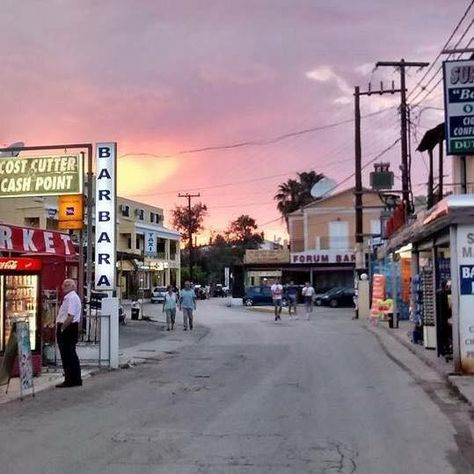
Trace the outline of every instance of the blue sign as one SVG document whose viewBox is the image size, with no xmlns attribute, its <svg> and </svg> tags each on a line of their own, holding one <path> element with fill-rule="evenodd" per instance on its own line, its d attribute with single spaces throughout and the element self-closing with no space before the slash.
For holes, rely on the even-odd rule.
<svg viewBox="0 0 474 474">
<path fill-rule="evenodd" d="M 460 291 L 461 295 L 474 295 L 474 265 L 460 265 Z"/>
</svg>

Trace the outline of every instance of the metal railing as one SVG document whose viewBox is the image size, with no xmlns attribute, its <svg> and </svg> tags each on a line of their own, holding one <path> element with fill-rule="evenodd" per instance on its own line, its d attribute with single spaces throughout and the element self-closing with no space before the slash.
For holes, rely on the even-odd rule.
<svg viewBox="0 0 474 474">
<path fill-rule="evenodd" d="M 101 314 L 98 310 L 89 315 L 83 315 L 80 325 L 78 343 L 76 348 L 80 362 L 82 367 L 87 367 L 94 366 L 99 368 L 110 365 L 110 351 L 105 358 L 102 352 L 101 335 L 102 321 L 107 320 L 107 332 L 109 336 L 108 346 L 110 349 L 110 322 L 111 316 L 107 314 Z M 61 368 L 62 364 L 56 337 L 53 343 L 48 343 L 43 345 L 43 358 L 48 368 Z"/>
</svg>

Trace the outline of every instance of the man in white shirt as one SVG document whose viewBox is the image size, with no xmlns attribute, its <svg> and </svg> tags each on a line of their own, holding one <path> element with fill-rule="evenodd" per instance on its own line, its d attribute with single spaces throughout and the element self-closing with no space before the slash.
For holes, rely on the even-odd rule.
<svg viewBox="0 0 474 474">
<path fill-rule="evenodd" d="M 302 290 L 302 294 L 304 298 L 306 314 L 306 319 L 309 320 L 310 316 L 313 311 L 313 300 L 315 293 L 315 292 L 314 288 L 310 285 L 310 282 L 306 282 L 305 285 Z"/>
<path fill-rule="evenodd" d="M 277 278 L 275 282 L 271 287 L 271 290 L 274 307 L 275 315 L 275 321 L 280 320 L 281 320 L 282 303 L 283 291 L 283 287 L 280 283 L 279 279 Z"/>
<path fill-rule="evenodd" d="M 78 340 L 79 328 L 79 324 L 81 317 L 81 301 L 76 291 L 76 284 L 74 280 L 70 279 L 65 279 L 62 285 L 63 295 L 63 300 L 58 312 L 56 320 L 57 340 L 60 352 L 65 378 L 64 382 L 55 386 L 59 388 L 79 386 L 83 385 L 82 384 L 80 363 L 76 350 L 76 345 Z"/>
</svg>

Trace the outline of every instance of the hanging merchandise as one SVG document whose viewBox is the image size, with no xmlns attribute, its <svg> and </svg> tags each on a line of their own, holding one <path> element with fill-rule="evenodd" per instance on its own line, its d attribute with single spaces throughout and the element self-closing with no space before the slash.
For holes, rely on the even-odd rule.
<svg viewBox="0 0 474 474">
<path fill-rule="evenodd" d="M 423 331 L 425 348 L 436 349 L 436 338 L 434 302 L 435 296 L 433 281 L 433 272 L 432 268 L 423 268 L 422 273 L 422 279 L 421 283 L 423 295 Z"/>
<path fill-rule="evenodd" d="M 399 303 L 397 307 L 400 314 L 400 319 L 409 319 L 410 313 L 411 285 L 411 258 L 400 258 L 400 274 L 399 278 L 400 284 L 400 296 Z"/>
<path fill-rule="evenodd" d="M 413 286 L 414 305 L 411 309 L 410 315 L 410 319 L 413 323 L 412 342 L 416 344 L 421 344 L 423 341 L 423 296 L 422 283 L 421 285 L 422 278 L 420 274 L 416 274 L 413 278 L 412 282 Z"/>
<path fill-rule="evenodd" d="M 384 319 L 386 314 L 390 311 L 391 304 L 392 303 L 385 299 L 386 287 L 386 279 L 385 275 L 379 274 L 374 274 L 372 280 L 372 301 L 370 313 L 369 317 L 372 324 L 376 324 L 379 319 Z"/>
</svg>

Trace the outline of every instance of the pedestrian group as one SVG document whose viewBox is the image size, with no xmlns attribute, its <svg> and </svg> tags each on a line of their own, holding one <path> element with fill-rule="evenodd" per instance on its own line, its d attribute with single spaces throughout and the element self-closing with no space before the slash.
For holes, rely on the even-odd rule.
<svg viewBox="0 0 474 474">
<path fill-rule="evenodd" d="M 298 319 L 297 309 L 298 289 L 292 281 L 285 289 L 281 284 L 279 279 L 277 278 L 271 287 L 272 298 L 274 307 L 274 313 L 275 321 L 281 320 L 283 296 L 285 296 L 288 303 L 288 308 L 290 319 L 293 319 L 293 314 L 295 319 Z M 310 320 L 313 310 L 315 291 L 314 287 L 308 282 L 306 282 L 302 290 L 302 295 L 304 299 L 306 318 L 306 320 Z"/>
<path fill-rule="evenodd" d="M 170 286 L 167 287 L 167 291 L 164 298 L 163 306 L 163 310 L 166 314 L 167 331 L 173 330 L 175 325 L 176 311 L 178 307 L 183 313 L 183 331 L 192 330 L 193 330 L 193 313 L 196 309 L 196 294 L 189 281 L 186 281 L 184 287 L 179 294 Z"/>
</svg>

